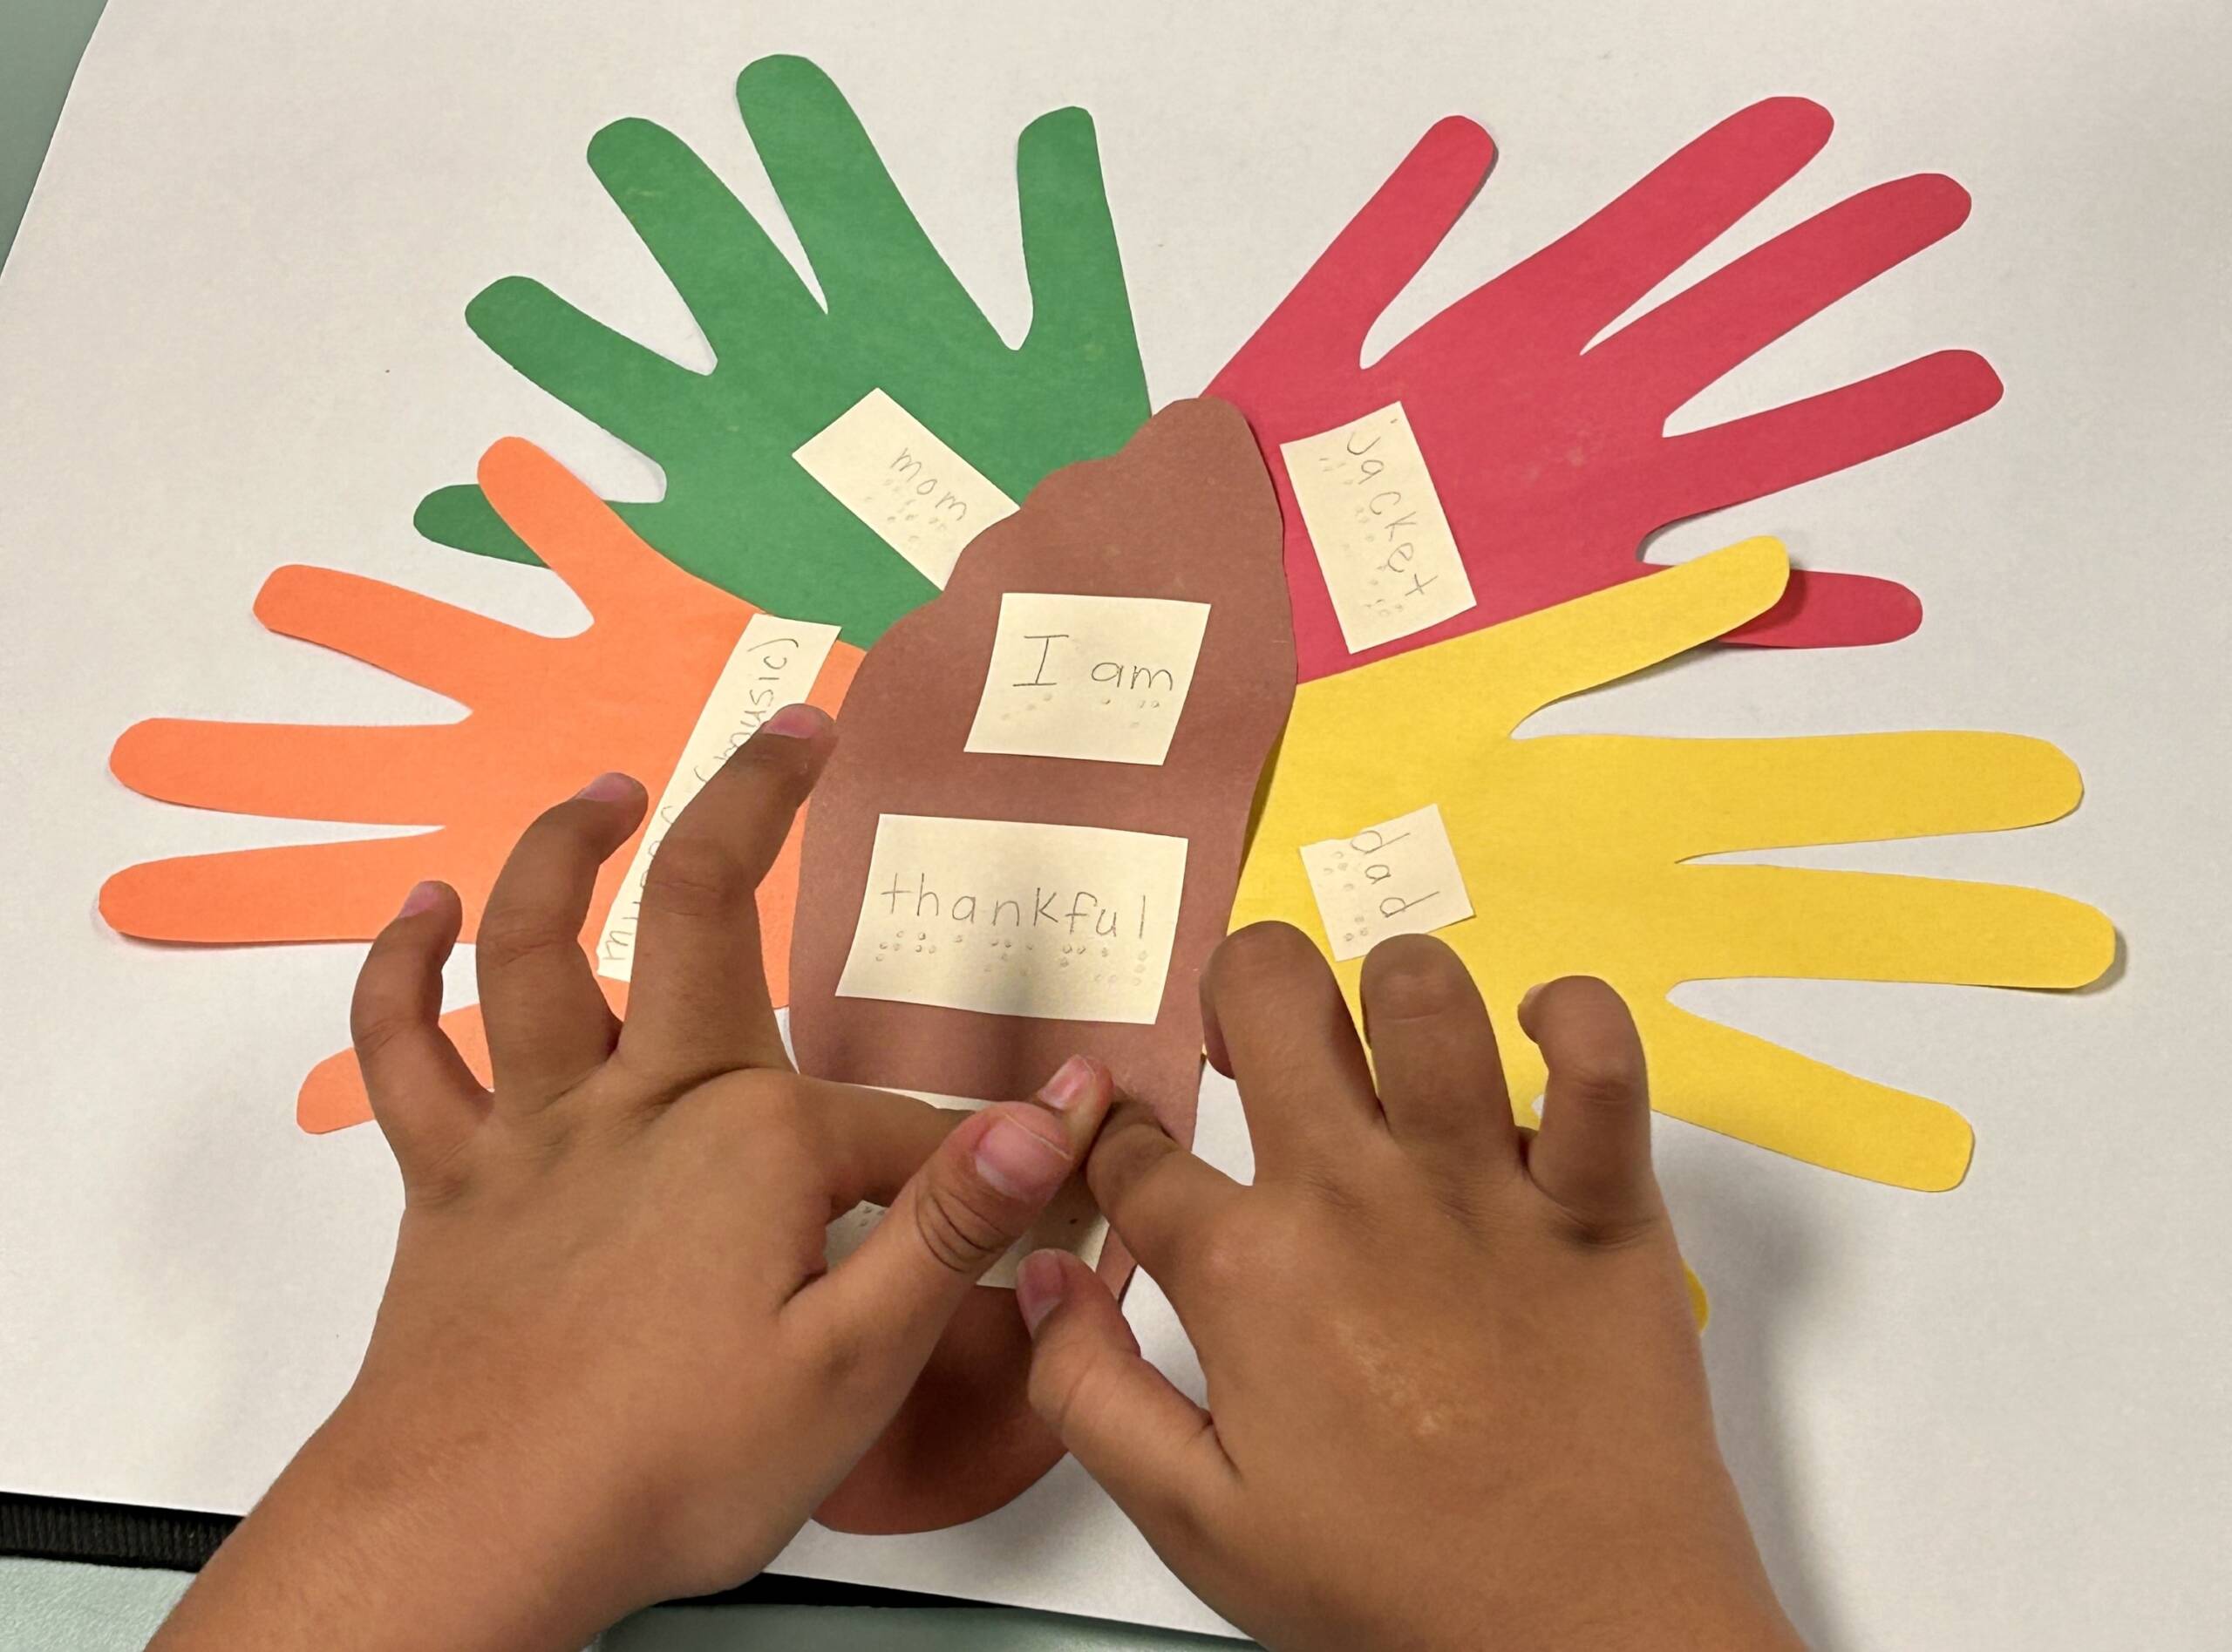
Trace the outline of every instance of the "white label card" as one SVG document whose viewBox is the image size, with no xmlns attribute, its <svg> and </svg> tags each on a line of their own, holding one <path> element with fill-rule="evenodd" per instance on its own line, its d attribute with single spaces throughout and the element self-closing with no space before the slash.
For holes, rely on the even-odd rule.
<svg viewBox="0 0 2232 1652">
<path fill-rule="evenodd" d="M 1430 628 L 1475 607 L 1476 600 L 1423 454 L 1399 400 L 1331 431 L 1283 444 L 1281 451 L 1347 648 L 1358 653 Z"/>
<path fill-rule="evenodd" d="M 1300 852 L 1319 914 L 1337 962 L 1362 957 L 1377 942 L 1392 935 L 1427 933 L 1473 917 L 1473 908 L 1438 805 L 1431 805 L 1348 837 L 1304 846 Z"/>
<path fill-rule="evenodd" d="M 821 486 L 937 587 L 943 588 L 962 551 L 978 532 L 1017 511 L 1016 504 L 879 387 L 794 452 L 794 459 Z"/>
<path fill-rule="evenodd" d="M 837 995 L 1027 1016 L 1151 1024 L 1156 1020 L 1175 937 L 1187 849 L 1186 839 L 1097 827 L 906 815 L 882 815 L 878 823 L 861 910 Z"/>
<path fill-rule="evenodd" d="M 1009 592 L 1004 595 L 983 691 L 964 749 L 969 752 L 1013 754 L 1159 765 L 1164 761 L 1190 688 L 1209 612 L 1208 604 L 1156 598 Z"/>
<path fill-rule="evenodd" d="M 995 1261 L 978 1283 L 1012 1289 L 1020 1261 L 1035 1249 L 1065 1248 L 1092 1268 L 1098 1265 L 1109 1227 L 1080 1174 L 1073 1177 L 1059 1189 L 1025 1235 Z M 832 1268 L 859 1247 L 886 1214 L 888 1207 L 865 1200 L 828 1225 L 825 1235 L 825 1266 Z M 919 1091 L 902 1091 L 941 1107 L 979 1112 L 988 1102 Z"/>
<path fill-rule="evenodd" d="M 624 982 L 631 978 L 644 881 L 659 844 L 685 807 L 724 764 L 777 709 L 806 700 L 840 632 L 839 626 L 787 620 L 761 612 L 752 616 L 704 704 L 675 770 L 660 792 L 643 834 L 597 937 L 595 973 Z"/>
</svg>

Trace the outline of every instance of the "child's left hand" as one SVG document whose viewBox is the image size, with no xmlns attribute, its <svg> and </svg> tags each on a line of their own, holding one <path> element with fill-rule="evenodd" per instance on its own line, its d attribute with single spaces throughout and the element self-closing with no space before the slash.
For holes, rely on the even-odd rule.
<svg viewBox="0 0 2232 1652">
<path fill-rule="evenodd" d="M 598 865 L 630 837 L 646 804 L 639 785 L 609 775 L 538 819 L 513 853 L 489 901 L 475 957 L 496 1082 L 484 1091 L 437 1027 L 442 967 L 460 924 L 453 893 L 422 885 L 375 943 L 358 982 L 352 1030 L 376 1113 L 402 1168 L 405 1203 L 393 1268 L 361 1372 L 344 1402 L 203 1574 L 157 1645 L 574 1646 L 637 1605 L 735 1584 L 772 1560 L 893 1416 L 953 1310 L 1079 1163 L 1111 1100 L 1106 1069 L 1074 1059 L 1034 1099 L 956 1114 L 906 1098 L 800 1078 L 787 1062 L 762 975 L 753 894 L 834 741 L 827 718 L 802 705 L 779 713 L 724 767 L 663 839 L 648 880 L 625 1026 L 611 1016 L 578 942 Z M 861 1249 L 824 1275 L 824 1225 L 864 1198 L 892 1207 Z"/>
</svg>

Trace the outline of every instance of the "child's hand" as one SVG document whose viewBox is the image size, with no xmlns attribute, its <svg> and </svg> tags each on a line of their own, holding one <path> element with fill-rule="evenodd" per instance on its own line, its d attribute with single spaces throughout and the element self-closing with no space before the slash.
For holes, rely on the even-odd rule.
<svg viewBox="0 0 2232 1652">
<path fill-rule="evenodd" d="M 663 840 L 644 892 L 640 949 L 624 1028 L 608 1011 L 579 941 L 598 865 L 632 834 L 646 803 L 640 785 L 609 776 L 537 819 L 507 861 L 480 929 L 477 962 L 496 1083 L 484 1092 L 437 1029 L 441 968 L 460 923 L 454 894 L 424 885 L 376 942 L 359 980 L 352 1027 L 376 1112 L 401 1166 L 406 1200 L 393 1270 L 360 1375 L 345 1400 L 195 1586 L 160 1644 L 574 1646 L 638 1604 L 735 1584 L 770 1560 L 892 1417 L 956 1306 L 1072 1171 L 1109 1105 L 1105 1070 L 1073 1061 L 1037 1098 L 968 1114 L 796 1076 L 786 1057 L 761 972 L 752 894 L 834 743 L 823 714 L 800 706 L 780 713 L 711 780 Z M 823 1277 L 824 1225 L 865 1197 L 893 1208 L 861 1248 Z"/>
<path fill-rule="evenodd" d="M 1362 982 L 1372 1070 L 1320 955 L 1297 931 L 1266 923 L 1228 939 L 1203 976 L 1210 1057 L 1239 1084 L 1256 1152 L 1256 1184 L 1240 1186 L 1175 1145 L 1140 1109 L 1119 1105 L 1091 1154 L 1089 1180 L 1114 1228 L 1167 1294 L 1201 1356 L 1210 1409 L 1198 1408 L 1147 1363 L 1110 1295 L 1073 1258 L 1042 1252 L 1024 1262 L 1017 1300 L 1035 1336 L 1032 1402 L 1180 1576 L 1229 1620 L 1276 1648 L 1780 1647 L 1797 1643 L 1773 1598 L 1718 1449 L 1675 1240 L 1652 1173 L 1643 1055 L 1623 1003 L 1602 982 L 1574 977 L 1536 989 L 1520 1012 L 1550 1072 L 1539 1134 L 1515 1128 L 1482 1000 L 1453 953 L 1430 937 L 1388 941 L 1368 957 Z"/>
</svg>

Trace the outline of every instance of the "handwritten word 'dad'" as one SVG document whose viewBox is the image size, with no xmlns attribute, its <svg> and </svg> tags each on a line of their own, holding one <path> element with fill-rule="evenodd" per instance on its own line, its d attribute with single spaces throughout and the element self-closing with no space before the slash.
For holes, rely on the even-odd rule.
<svg viewBox="0 0 2232 1652">
<path fill-rule="evenodd" d="M 1362 957 L 1378 942 L 1392 935 L 1428 933 L 1473 917 L 1473 910 L 1438 805 L 1431 805 L 1344 838 L 1303 846 L 1300 852 L 1324 928 L 1337 962 Z"/>
</svg>

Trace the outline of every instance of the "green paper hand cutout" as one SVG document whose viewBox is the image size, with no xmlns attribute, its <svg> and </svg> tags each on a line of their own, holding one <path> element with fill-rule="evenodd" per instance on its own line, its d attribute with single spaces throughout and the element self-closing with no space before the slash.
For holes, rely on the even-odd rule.
<svg viewBox="0 0 2232 1652">
<path fill-rule="evenodd" d="M 466 311 L 471 329 L 516 371 L 659 464 L 667 479 L 663 499 L 615 506 L 632 529 L 683 568 L 772 613 L 840 625 L 845 640 L 865 648 L 893 621 L 935 594 L 929 581 L 791 459 L 797 447 L 880 387 L 1015 500 L 1051 470 L 1117 450 L 1147 416 L 1147 398 L 1090 117 L 1075 107 L 1043 115 L 1020 134 L 1017 162 L 1021 228 L 1034 313 L 1027 337 L 1011 350 L 986 320 L 914 218 L 854 112 L 829 78 L 804 58 L 775 56 L 754 62 L 738 77 L 737 99 L 744 121 L 827 302 L 826 309 L 744 206 L 682 140 L 651 122 L 625 119 L 599 131 L 589 147 L 591 167 L 691 309 L 718 362 L 710 374 L 693 371 L 601 324 L 530 278 L 507 277 L 478 294 Z M 475 554 L 536 562 L 472 485 L 443 488 L 421 501 L 415 525 L 430 540 Z"/>
</svg>

